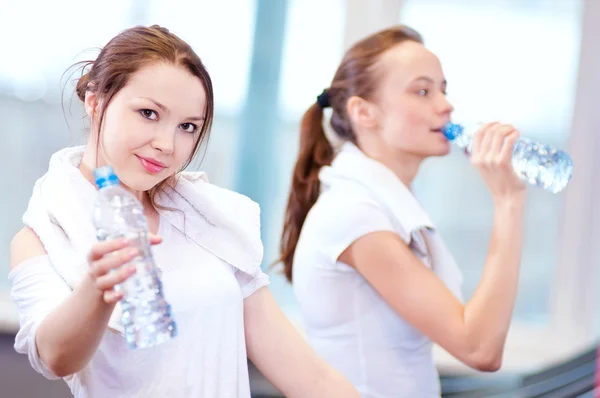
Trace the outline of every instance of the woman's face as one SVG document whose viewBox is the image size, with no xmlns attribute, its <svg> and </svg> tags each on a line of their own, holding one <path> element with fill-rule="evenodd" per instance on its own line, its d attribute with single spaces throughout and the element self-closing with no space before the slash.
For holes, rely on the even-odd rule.
<svg viewBox="0 0 600 398">
<path fill-rule="evenodd" d="M 98 156 L 98 166 L 111 165 L 124 186 L 136 191 L 147 191 L 182 169 L 192 155 L 199 138 L 200 127 L 205 119 L 206 93 L 201 80 L 181 67 L 166 63 L 154 63 L 139 70 L 130 77 L 127 84 L 114 96 L 106 109 L 101 132 L 93 131 L 89 145 L 99 145 L 96 149 Z M 86 111 L 92 120 L 97 120 L 99 104 L 102 99 L 88 92 L 85 100 Z M 97 124 L 92 122 L 92 130 Z M 100 141 L 96 140 L 100 133 Z"/>
<path fill-rule="evenodd" d="M 449 121 L 453 108 L 446 98 L 446 82 L 439 59 L 420 43 L 408 41 L 396 46 L 383 53 L 377 65 L 377 70 L 379 82 L 375 97 L 371 105 L 375 108 L 372 113 L 376 119 L 374 132 L 381 145 L 389 149 L 395 156 L 401 153 L 422 159 L 432 156 L 446 155 L 450 150 L 450 144 L 440 130 Z"/>
</svg>

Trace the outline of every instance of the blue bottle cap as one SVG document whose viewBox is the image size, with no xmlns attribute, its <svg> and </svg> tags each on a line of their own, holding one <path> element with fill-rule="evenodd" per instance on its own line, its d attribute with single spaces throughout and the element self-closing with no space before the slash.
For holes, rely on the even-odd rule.
<svg viewBox="0 0 600 398">
<path fill-rule="evenodd" d="M 464 128 L 460 125 L 449 122 L 442 128 L 442 132 L 446 137 L 447 139 L 452 141 L 461 135 L 462 135 Z"/>
<path fill-rule="evenodd" d="M 94 170 L 94 175 L 97 187 L 101 189 L 108 186 L 119 185 L 119 180 L 114 172 L 113 168 L 110 166 L 104 166 L 98 168 Z"/>
</svg>

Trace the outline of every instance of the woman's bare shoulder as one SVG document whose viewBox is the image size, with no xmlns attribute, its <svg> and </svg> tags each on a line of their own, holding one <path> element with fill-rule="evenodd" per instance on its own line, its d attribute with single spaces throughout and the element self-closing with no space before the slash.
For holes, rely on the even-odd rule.
<svg viewBox="0 0 600 398">
<path fill-rule="evenodd" d="M 10 269 L 13 270 L 20 264 L 31 258 L 42 255 L 47 253 L 41 241 L 35 232 L 30 227 L 23 227 L 12 239 L 10 247 Z"/>
</svg>

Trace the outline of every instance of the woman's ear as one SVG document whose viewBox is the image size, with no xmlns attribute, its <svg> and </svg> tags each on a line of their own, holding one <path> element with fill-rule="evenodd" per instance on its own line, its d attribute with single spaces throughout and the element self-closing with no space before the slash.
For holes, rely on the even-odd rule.
<svg viewBox="0 0 600 398">
<path fill-rule="evenodd" d="M 346 111 L 349 118 L 353 125 L 360 128 L 357 130 L 370 130 L 377 126 L 378 122 L 375 108 L 373 104 L 363 98 L 356 96 L 351 96 L 346 103 Z"/>
<path fill-rule="evenodd" d="M 96 93 L 91 91 L 86 91 L 85 95 L 84 106 L 86 113 L 92 122 L 94 121 L 97 115 L 98 107 L 98 99 Z"/>
</svg>

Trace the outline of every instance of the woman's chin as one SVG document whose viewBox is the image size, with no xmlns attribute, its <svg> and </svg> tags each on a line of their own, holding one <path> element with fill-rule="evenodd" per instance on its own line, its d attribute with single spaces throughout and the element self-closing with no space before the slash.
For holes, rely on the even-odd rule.
<svg viewBox="0 0 600 398">
<path fill-rule="evenodd" d="M 430 156 L 436 157 L 440 157 L 448 155 L 451 151 L 451 144 L 448 140 L 444 142 L 439 144 L 435 146 L 436 147 L 431 149 L 433 149 L 430 154 Z"/>
<path fill-rule="evenodd" d="M 124 177 L 121 181 L 126 187 L 133 191 L 140 192 L 144 192 L 149 191 L 154 188 L 166 179 L 158 176 L 146 175 L 132 175 Z"/>
</svg>

